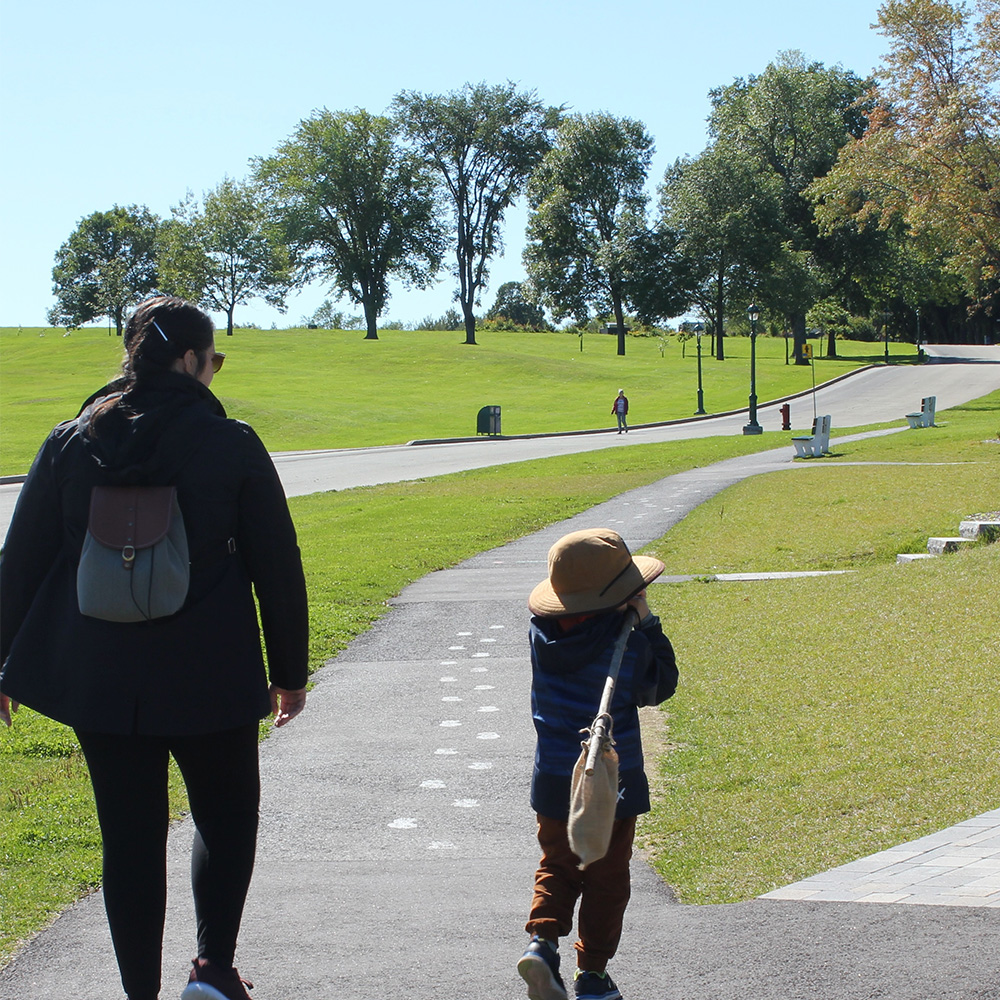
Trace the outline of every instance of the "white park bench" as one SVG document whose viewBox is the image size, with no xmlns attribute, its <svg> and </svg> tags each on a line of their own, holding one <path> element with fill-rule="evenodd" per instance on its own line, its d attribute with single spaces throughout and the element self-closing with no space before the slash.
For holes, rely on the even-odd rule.
<svg viewBox="0 0 1000 1000">
<path fill-rule="evenodd" d="M 795 457 L 819 457 L 829 452 L 829 444 L 831 424 L 831 415 L 817 416 L 813 422 L 812 434 L 808 435 L 794 436 L 792 442 L 795 449 Z"/>
<path fill-rule="evenodd" d="M 922 399 L 921 408 L 921 412 L 905 414 L 911 429 L 916 428 L 935 426 L 936 396 L 929 396 Z"/>
</svg>

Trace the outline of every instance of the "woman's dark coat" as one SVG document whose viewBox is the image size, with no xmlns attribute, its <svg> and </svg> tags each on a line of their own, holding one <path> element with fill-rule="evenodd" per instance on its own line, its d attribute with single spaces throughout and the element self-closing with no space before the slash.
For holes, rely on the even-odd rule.
<svg viewBox="0 0 1000 1000">
<path fill-rule="evenodd" d="M 277 473 L 261 441 L 247 424 L 230 419 L 209 389 L 182 373 L 163 373 L 143 381 L 96 423 L 94 437 L 84 433 L 94 412 L 89 400 L 78 418 L 58 425 L 40 449 L 19 497 L 0 564 L 0 691 L 57 721 L 88 731 L 121 734 L 182 735 L 228 730 L 264 717 L 270 709 L 254 593 L 258 599 L 271 683 L 292 690 L 306 686 L 308 626 L 305 584 L 295 532 Z M 191 582 L 187 600 L 177 615 L 146 622 L 118 623 L 83 617 L 77 606 L 76 571 L 86 530 L 91 489 L 97 484 L 176 485 L 191 553 Z"/>
</svg>

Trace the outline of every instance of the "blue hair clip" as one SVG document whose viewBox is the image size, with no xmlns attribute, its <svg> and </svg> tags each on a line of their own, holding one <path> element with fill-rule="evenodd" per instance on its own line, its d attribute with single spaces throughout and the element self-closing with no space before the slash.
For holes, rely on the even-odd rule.
<svg viewBox="0 0 1000 1000">
<path fill-rule="evenodd" d="M 152 324 L 160 334 L 164 341 L 169 343 L 169 339 L 154 318 L 151 322 Z"/>
</svg>

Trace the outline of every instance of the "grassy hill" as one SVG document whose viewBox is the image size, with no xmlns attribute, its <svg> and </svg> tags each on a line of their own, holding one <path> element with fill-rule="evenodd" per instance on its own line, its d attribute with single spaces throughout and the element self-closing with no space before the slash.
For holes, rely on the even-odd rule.
<svg viewBox="0 0 1000 1000">
<path fill-rule="evenodd" d="M 644 423 L 690 416 L 697 405 L 697 366 L 694 340 L 682 346 L 676 338 L 629 337 L 626 357 L 616 356 L 616 337 L 589 334 L 583 340 L 566 333 L 485 333 L 478 346 L 465 346 L 455 332 L 384 331 L 379 341 L 366 341 L 358 331 L 289 330 L 279 331 L 238 330 L 232 338 L 221 335 L 216 345 L 228 358 L 212 387 L 231 416 L 250 421 L 271 451 L 395 444 L 418 438 L 475 435 L 477 411 L 484 405 L 501 405 L 503 433 L 515 434 L 612 426 L 611 402 L 621 387 L 630 399 L 630 423 Z M 122 351 L 121 341 L 98 329 L 78 330 L 65 337 L 57 330 L 3 328 L 0 337 L 0 474 L 24 473 L 45 436 L 57 422 L 76 415 L 81 402 L 118 372 Z M 706 410 L 711 413 L 746 407 L 749 390 L 749 339 L 727 337 L 724 363 L 707 356 L 709 342 L 703 341 L 703 380 Z M 786 365 L 784 340 L 759 337 L 757 391 L 761 402 L 811 388 L 813 373 L 808 366 Z M 817 383 L 881 358 L 880 345 L 844 342 L 837 347 L 843 358 L 815 362 Z M 891 345 L 899 360 L 913 360 L 911 345 Z"/>
</svg>

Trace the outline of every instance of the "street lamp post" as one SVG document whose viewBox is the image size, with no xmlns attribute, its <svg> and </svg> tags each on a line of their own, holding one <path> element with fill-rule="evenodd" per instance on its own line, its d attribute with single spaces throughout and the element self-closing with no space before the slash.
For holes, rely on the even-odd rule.
<svg viewBox="0 0 1000 1000">
<path fill-rule="evenodd" d="M 886 364 L 890 364 L 889 351 L 889 327 L 890 311 L 887 305 L 883 311 L 883 326 L 884 348 L 884 360 Z"/>
<path fill-rule="evenodd" d="M 748 308 L 747 313 L 751 326 L 751 384 L 749 400 L 749 423 L 743 427 L 743 435 L 756 435 L 762 433 L 762 428 L 757 421 L 757 407 L 755 359 L 756 326 L 759 316 L 759 310 L 755 304 L 751 304 Z"/>
<path fill-rule="evenodd" d="M 698 386 L 697 395 L 697 409 L 694 415 L 704 415 L 706 412 L 704 408 L 704 401 L 702 379 L 702 337 L 704 330 L 703 324 L 699 322 L 695 326 L 694 330 L 696 335 L 697 353 Z"/>
</svg>

